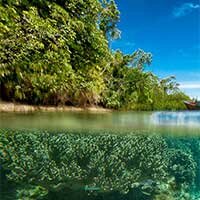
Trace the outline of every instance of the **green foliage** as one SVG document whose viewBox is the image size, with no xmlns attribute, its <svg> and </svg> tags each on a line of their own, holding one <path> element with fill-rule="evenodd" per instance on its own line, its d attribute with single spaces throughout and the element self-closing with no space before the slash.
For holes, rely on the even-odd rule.
<svg viewBox="0 0 200 200">
<path fill-rule="evenodd" d="M 108 46 L 112 39 L 117 39 L 120 33 L 116 26 L 119 19 L 119 12 L 116 4 L 114 0 L 53 0 L 30 1 L 6 0 L 0 2 L 0 79 L 1 97 L 5 100 L 14 100 L 34 104 L 50 104 L 54 105 L 63 104 L 79 106 L 98 105 L 110 108 L 138 110 L 185 109 L 182 101 L 189 98 L 179 91 L 178 85 L 172 76 L 161 80 L 153 74 L 146 70 L 146 66 L 150 65 L 152 61 L 152 54 L 139 49 L 128 55 L 124 55 L 120 51 L 112 52 Z"/>
<path fill-rule="evenodd" d="M 118 30 L 116 25 L 119 20 L 119 14 L 120 14 L 118 10 L 114 0 L 101 0 L 102 5 L 102 9 L 101 14 L 99 26 L 100 28 L 108 39 L 115 39 L 119 38 L 120 34 L 120 31 Z"/>
<path fill-rule="evenodd" d="M 112 108 L 118 109 L 141 110 L 169 110 L 186 109 L 183 103 L 183 99 L 184 100 L 190 99 L 178 89 L 178 85 L 175 80 L 173 76 L 165 78 L 160 80 L 157 76 L 145 70 L 146 66 L 150 65 L 152 60 L 152 55 L 143 51 L 139 49 L 131 55 L 124 55 L 119 51 L 115 51 L 114 58 L 111 64 L 112 70 L 112 76 L 108 75 L 106 78 L 106 82 L 107 88 L 104 93 L 104 102 L 107 107 Z"/>
<path fill-rule="evenodd" d="M 83 103 L 89 101 L 92 105 L 98 97 L 104 87 L 103 77 L 99 75 L 104 70 L 104 66 L 111 57 L 108 47 L 107 41 L 103 33 L 98 27 L 96 22 L 101 11 L 101 5 L 98 1 L 89 0 L 85 1 L 71 1 L 67 2 L 59 1 L 40 1 L 40 4 L 33 1 L 4 1 L 0 2 L 0 11 L 1 9 L 0 23 L 0 82 L 2 90 L 2 95 L 6 100 L 14 99 L 36 104 L 65 104 L 66 102 L 79 105 L 81 104 L 80 99 L 84 98 Z"/>
</svg>

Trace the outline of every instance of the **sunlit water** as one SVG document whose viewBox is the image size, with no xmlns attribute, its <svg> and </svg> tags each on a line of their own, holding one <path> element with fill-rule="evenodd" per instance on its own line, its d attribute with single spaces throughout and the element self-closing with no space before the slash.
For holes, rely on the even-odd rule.
<svg viewBox="0 0 200 200">
<path fill-rule="evenodd" d="M 189 112 L 115 112 L 101 113 L 79 112 L 66 112 L 50 113 L 46 112 L 24 113 L 0 113 L 0 200 L 16 199 L 38 199 L 63 200 L 67 199 L 74 200 L 200 200 L 200 112 Z"/>
</svg>

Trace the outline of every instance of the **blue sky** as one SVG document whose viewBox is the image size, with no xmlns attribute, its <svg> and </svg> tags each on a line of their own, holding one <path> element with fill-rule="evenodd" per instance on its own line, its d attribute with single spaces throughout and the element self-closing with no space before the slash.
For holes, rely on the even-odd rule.
<svg viewBox="0 0 200 200">
<path fill-rule="evenodd" d="M 200 99 L 200 22 L 200 0 L 125 0 L 127 1 L 119 0 L 115 0 L 121 13 L 118 27 L 121 31 L 121 38 L 112 42 L 111 49 L 119 49 L 125 53 L 131 53 L 137 49 L 140 48 L 153 54 L 153 62 L 151 66 L 146 69 L 152 71 L 162 78 L 171 75 L 175 75 L 178 81 L 181 85 L 181 89 L 188 93 L 190 96 L 194 97 L 198 96 Z"/>
</svg>

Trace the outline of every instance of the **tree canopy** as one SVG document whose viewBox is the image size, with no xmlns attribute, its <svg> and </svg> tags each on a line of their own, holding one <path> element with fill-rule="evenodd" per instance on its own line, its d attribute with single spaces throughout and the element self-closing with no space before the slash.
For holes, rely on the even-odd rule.
<svg viewBox="0 0 200 200">
<path fill-rule="evenodd" d="M 97 105 L 102 105 L 109 108 L 144 109 L 164 109 L 169 107 L 176 102 L 176 108 L 183 108 L 182 100 L 187 98 L 184 94 L 180 92 L 171 78 L 167 79 L 161 80 L 150 72 L 146 71 L 146 66 L 151 64 L 152 57 L 151 53 L 147 53 L 140 49 L 135 51 L 130 55 L 125 55 L 119 51 L 113 52 L 109 47 L 110 41 L 119 37 L 120 32 L 117 28 L 120 13 L 114 0 L 28 0 L 0 0 L 0 76 L 1 98 L 5 100 L 12 100 L 34 104 L 38 104 L 55 105 L 62 104 L 78 106 Z M 159 106 L 156 98 L 159 94 L 162 101 Z M 165 100 L 170 104 L 166 106 Z"/>
</svg>

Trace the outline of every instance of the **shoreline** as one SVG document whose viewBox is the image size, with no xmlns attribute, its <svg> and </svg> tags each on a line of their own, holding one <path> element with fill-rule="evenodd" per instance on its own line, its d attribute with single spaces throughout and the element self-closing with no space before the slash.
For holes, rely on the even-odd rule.
<svg viewBox="0 0 200 200">
<path fill-rule="evenodd" d="M 85 112 L 104 113 L 110 112 L 114 111 L 112 109 L 108 109 L 96 106 L 86 107 L 86 108 L 70 106 L 48 106 L 36 105 L 32 105 L 17 103 L 12 102 L 0 101 L 0 113 L 22 113 L 35 112 L 39 111 L 40 112 L 63 112 L 67 111 L 80 112 Z"/>
</svg>

